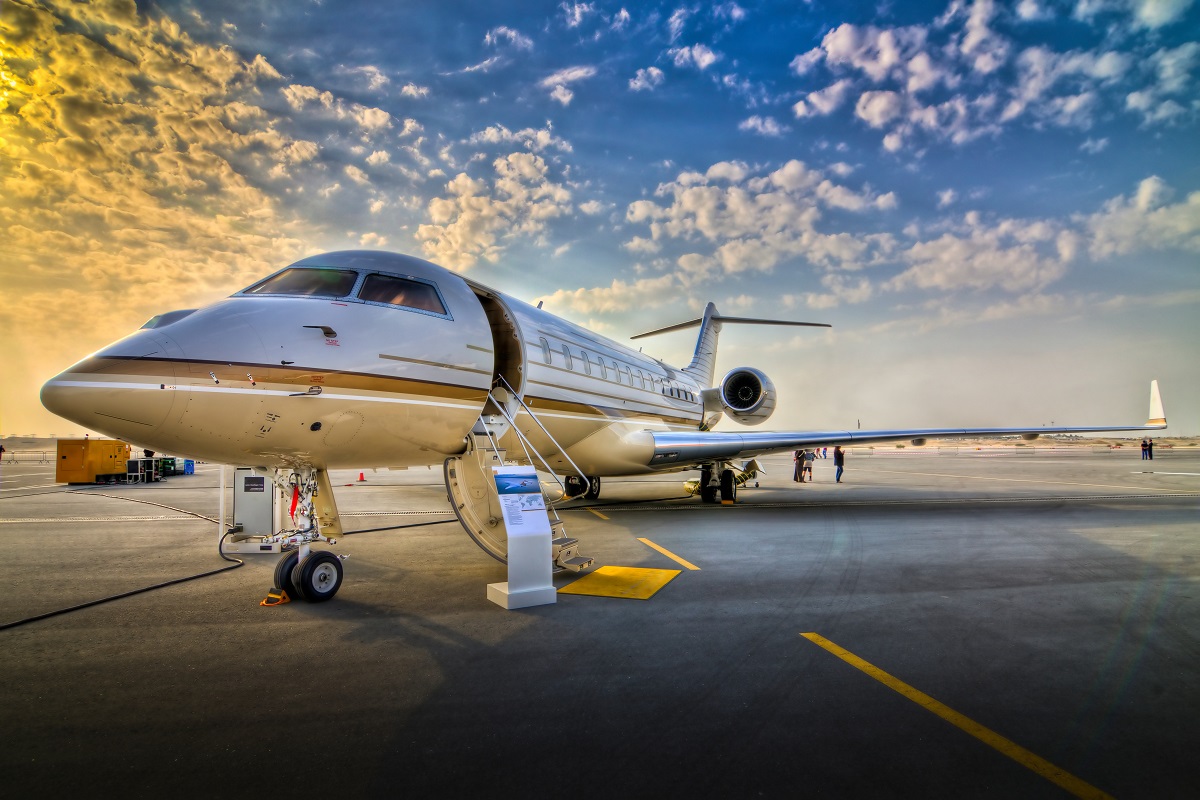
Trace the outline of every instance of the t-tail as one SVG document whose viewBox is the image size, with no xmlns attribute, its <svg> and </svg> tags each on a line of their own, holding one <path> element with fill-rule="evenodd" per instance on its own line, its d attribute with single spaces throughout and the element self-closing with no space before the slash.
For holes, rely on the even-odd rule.
<svg viewBox="0 0 1200 800">
<path fill-rule="evenodd" d="M 630 338 L 636 339 L 699 326 L 700 330 L 692 360 L 682 371 L 704 387 L 714 387 L 714 381 L 718 340 L 723 324 L 727 323 L 773 325 L 830 328 L 830 324 L 806 322 L 724 316 L 719 313 L 714 303 L 709 301 L 701 318 L 642 333 Z"/>
</svg>

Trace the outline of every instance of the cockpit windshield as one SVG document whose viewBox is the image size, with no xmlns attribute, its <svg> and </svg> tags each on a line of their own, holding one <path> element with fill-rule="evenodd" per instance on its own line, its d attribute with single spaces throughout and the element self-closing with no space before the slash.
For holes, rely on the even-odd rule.
<svg viewBox="0 0 1200 800">
<path fill-rule="evenodd" d="M 289 268 L 245 290 L 244 294 L 281 295 L 294 295 L 339 298 L 349 294 L 357 281 L 358 275 L 357 271 L 326 268 Z"/>
<path fill-rule="evenodd" d="M 370 302 L 401 306 L 442 315 L 447 313 L 435 287 L 430 284 L 405 278 L 382 274 L 369 274 L 358 293 L 359 299 Z"/>
</svg>

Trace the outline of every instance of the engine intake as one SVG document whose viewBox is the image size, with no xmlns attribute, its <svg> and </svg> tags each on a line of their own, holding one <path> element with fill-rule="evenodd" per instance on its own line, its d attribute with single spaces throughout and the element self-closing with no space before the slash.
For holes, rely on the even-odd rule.
<svg viewBox="0 0 1200 800">
<path fill-rule="evenodd" d="M 746 425 L 756 425 L 768 419 L 773 412 L 776 404 L 776 390 L 770 379 L 762 372 L 753 368 L 743 367 L 734 369 L 725 375 L 720 384 L 720 396 L 723 407 L 737 422 Z"/>
</svg>

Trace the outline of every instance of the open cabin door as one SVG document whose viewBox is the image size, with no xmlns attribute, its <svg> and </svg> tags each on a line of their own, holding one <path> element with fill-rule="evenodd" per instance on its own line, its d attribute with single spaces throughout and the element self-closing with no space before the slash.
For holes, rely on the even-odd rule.
<svg viewBox="0 0 1200 800">
<path fill-rule="evenodd" d="M 524 395 L 525 353 L 521 333 L 515 318 L 496 294 L 473 287 L 487 315 L 492 331 L 492 338 L 495 350 L 494 364 L 493 387 L 505 387 L 505 382 L 520 396 Z M 483 411 L 484 415 L 500 413 L 490 401 Z"/>
</svg>

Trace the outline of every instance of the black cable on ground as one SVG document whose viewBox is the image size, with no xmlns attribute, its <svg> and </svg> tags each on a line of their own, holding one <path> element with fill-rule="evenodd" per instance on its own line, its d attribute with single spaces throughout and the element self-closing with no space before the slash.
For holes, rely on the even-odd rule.
<svg viewBox="0 0 1200 800">
<path fill-rule="evenodd" d="M 342 537 L 356 534 L 394 530 L 444 524 L 450 522 L 458 522 L 457 518 L 450 518 L 448 519 L 431 521 L 397 526 L 393 526 L 344 532 L 341 535 Z"/>
<path fill-rule="evenodd" d="M 13 622 L 0 624 L 0 630 L 5 630 L 29 623 L 64 614 L 154 590 L 229 571 L 243 566 L 245 562 L 239 559 L 232 558 L 224 554 L 222 547 L 225 539 L 229 536 L 229 532 L 225 532 L 218 544 L 218 552 L 222 559 L 236 563 L 232 565 L 194 575 L 176 579 L 102 598 L 73 606 L 45 613 Z"/>
</svg>

